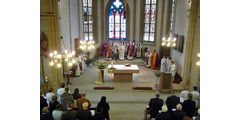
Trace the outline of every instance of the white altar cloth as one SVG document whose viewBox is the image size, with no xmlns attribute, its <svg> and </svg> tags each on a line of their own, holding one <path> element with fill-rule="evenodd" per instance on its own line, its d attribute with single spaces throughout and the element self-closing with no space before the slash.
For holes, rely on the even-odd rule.
<svg viewBox="0 0 240 120">
<path fill-rule="evenodd" d="M 139 70 L 138 66 L 136 65 L 132 65 L 127 67 L 124 65 L 113 65 L 113 69 L 114 68 L 117 70 Z M 109 66 L 108 64 L 108 69 L 111 68 L 111 63 Z"/>
</svg>

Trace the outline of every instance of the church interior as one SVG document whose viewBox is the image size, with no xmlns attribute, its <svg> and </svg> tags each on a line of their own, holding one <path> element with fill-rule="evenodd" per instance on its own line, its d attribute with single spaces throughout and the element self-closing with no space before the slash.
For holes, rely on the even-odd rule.
<svg viewBox="0 0 240 120">
<path fill-rule="evenodd" d="M 88 110 L 91 114 L 89 120 L 101 120 L 100 114 L 106 117 L 102 120 L 174 120 L 200 120 L 200 0 L 40 0 L 40 97 L 41 101 L 40 106 L 40 116 L 42 120 L 50 120 L 47 115 L 50 111 L 52 119 L 57 120 L 60 118 L 66 120 L 88 120 L 80 117 L 88 115 L 81 113 L 81 110 Z M 52 112 L 60 106 L 63 112 L 60 117 Z M 101 105 L 102 100 L 105 99 L 107 104 L 110 109 L 106 110 Z M 60 105 L 55 105 L 55 109 L 51 108 L 55 98 Z M 176 111 L 185 114 L 174 118 Z M 71 109 L 77 111 L 76 113 L 67 113 Z M 81 103 L 82 98 L 90 100 Z M 161 104 L 156 100 L 163 100 Z"/>
</svg>

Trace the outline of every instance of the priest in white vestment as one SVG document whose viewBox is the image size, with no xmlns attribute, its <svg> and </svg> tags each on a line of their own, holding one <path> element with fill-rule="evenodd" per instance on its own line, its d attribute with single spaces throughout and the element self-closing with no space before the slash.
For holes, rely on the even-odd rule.
<svg viewBox="0 0 240 120">
<path fill-rule="evenodd" d="M 172 63 L 170 62 L 172 62 L 172 58 L 171 57 L 167 57 L 166 63 L 167 71 L 168 72 L 170 72 Z"/>
<path fill-rule="evenodd" d="M 75 74 L 78 78 L 78 75 L 79 77 L 81 72 L 80 69 L 78 61 L 76 64 L 76 67 L 77 65 Z"/>
<path fill-rule="evenodd" d="M 167 61 L 166 56 L 162 56 L 164 57 L 161 59 L 161 65 L 160 72 L 164 72 L 163 73 L 167 72 Z"/>
<path fill-rule="evenodd" d="M 172 60 L 171 63 L 170 72 L 173 78 L 175 77 L 176 71 L 176 66 L 174 62 Z"/>
<path fill-rule="evenodd" d="M 151 68 L 152 55 L 151 51 L 148 49 L 147 48 L 147 52 L 145 54 L 145 60 L 146 58 L 145 66 L 149 68 L 150 66 Z"/>
<path fill-rule="evenodd" d="M 125 48 L 123 44 L 124 43 L 121 43 L 119 49 L 119 58 L 120 60 L 124 60 Z"/>
</svg>

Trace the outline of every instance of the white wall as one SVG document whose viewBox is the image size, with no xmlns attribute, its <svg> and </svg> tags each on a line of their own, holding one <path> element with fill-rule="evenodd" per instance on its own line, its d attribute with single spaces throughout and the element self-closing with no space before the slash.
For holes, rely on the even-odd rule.
<svg viewBox="0 0 240 120">
<path fill-rule="evenodd" d="M 186 11 L 188 7 L 187 0 L 177 0 L 176 3 L 176 8 L 175 29 L 175 34 L 183 35 L 184 37 L 184 45 L 186 42 L 187 33 L 188 27 L 188 20 L 189 22 Z M 181 53 L 175 50 L 173 50 L 171 56 L 173 57 L 173 61 L 176 63 L 177 67 L 177 71 L 181 76 L 183 75 L 183 71 L 184 61 L 185 50 Z"/>
</svg>

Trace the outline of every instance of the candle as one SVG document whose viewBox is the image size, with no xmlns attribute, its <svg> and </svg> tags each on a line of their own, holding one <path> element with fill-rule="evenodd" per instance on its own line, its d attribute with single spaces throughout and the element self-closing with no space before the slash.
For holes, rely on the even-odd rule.
<svg viewBox="0 0 240 120">
<path fill-rule="evenodd" d="M 48 78 L 49 77 L 45 76 L 45 82 L 48 82 Z"/>
<path fill-rule="evenodd" d="M 111 62 L 111 66 L 113 69 L 113 62 Z"/>
</svg>

